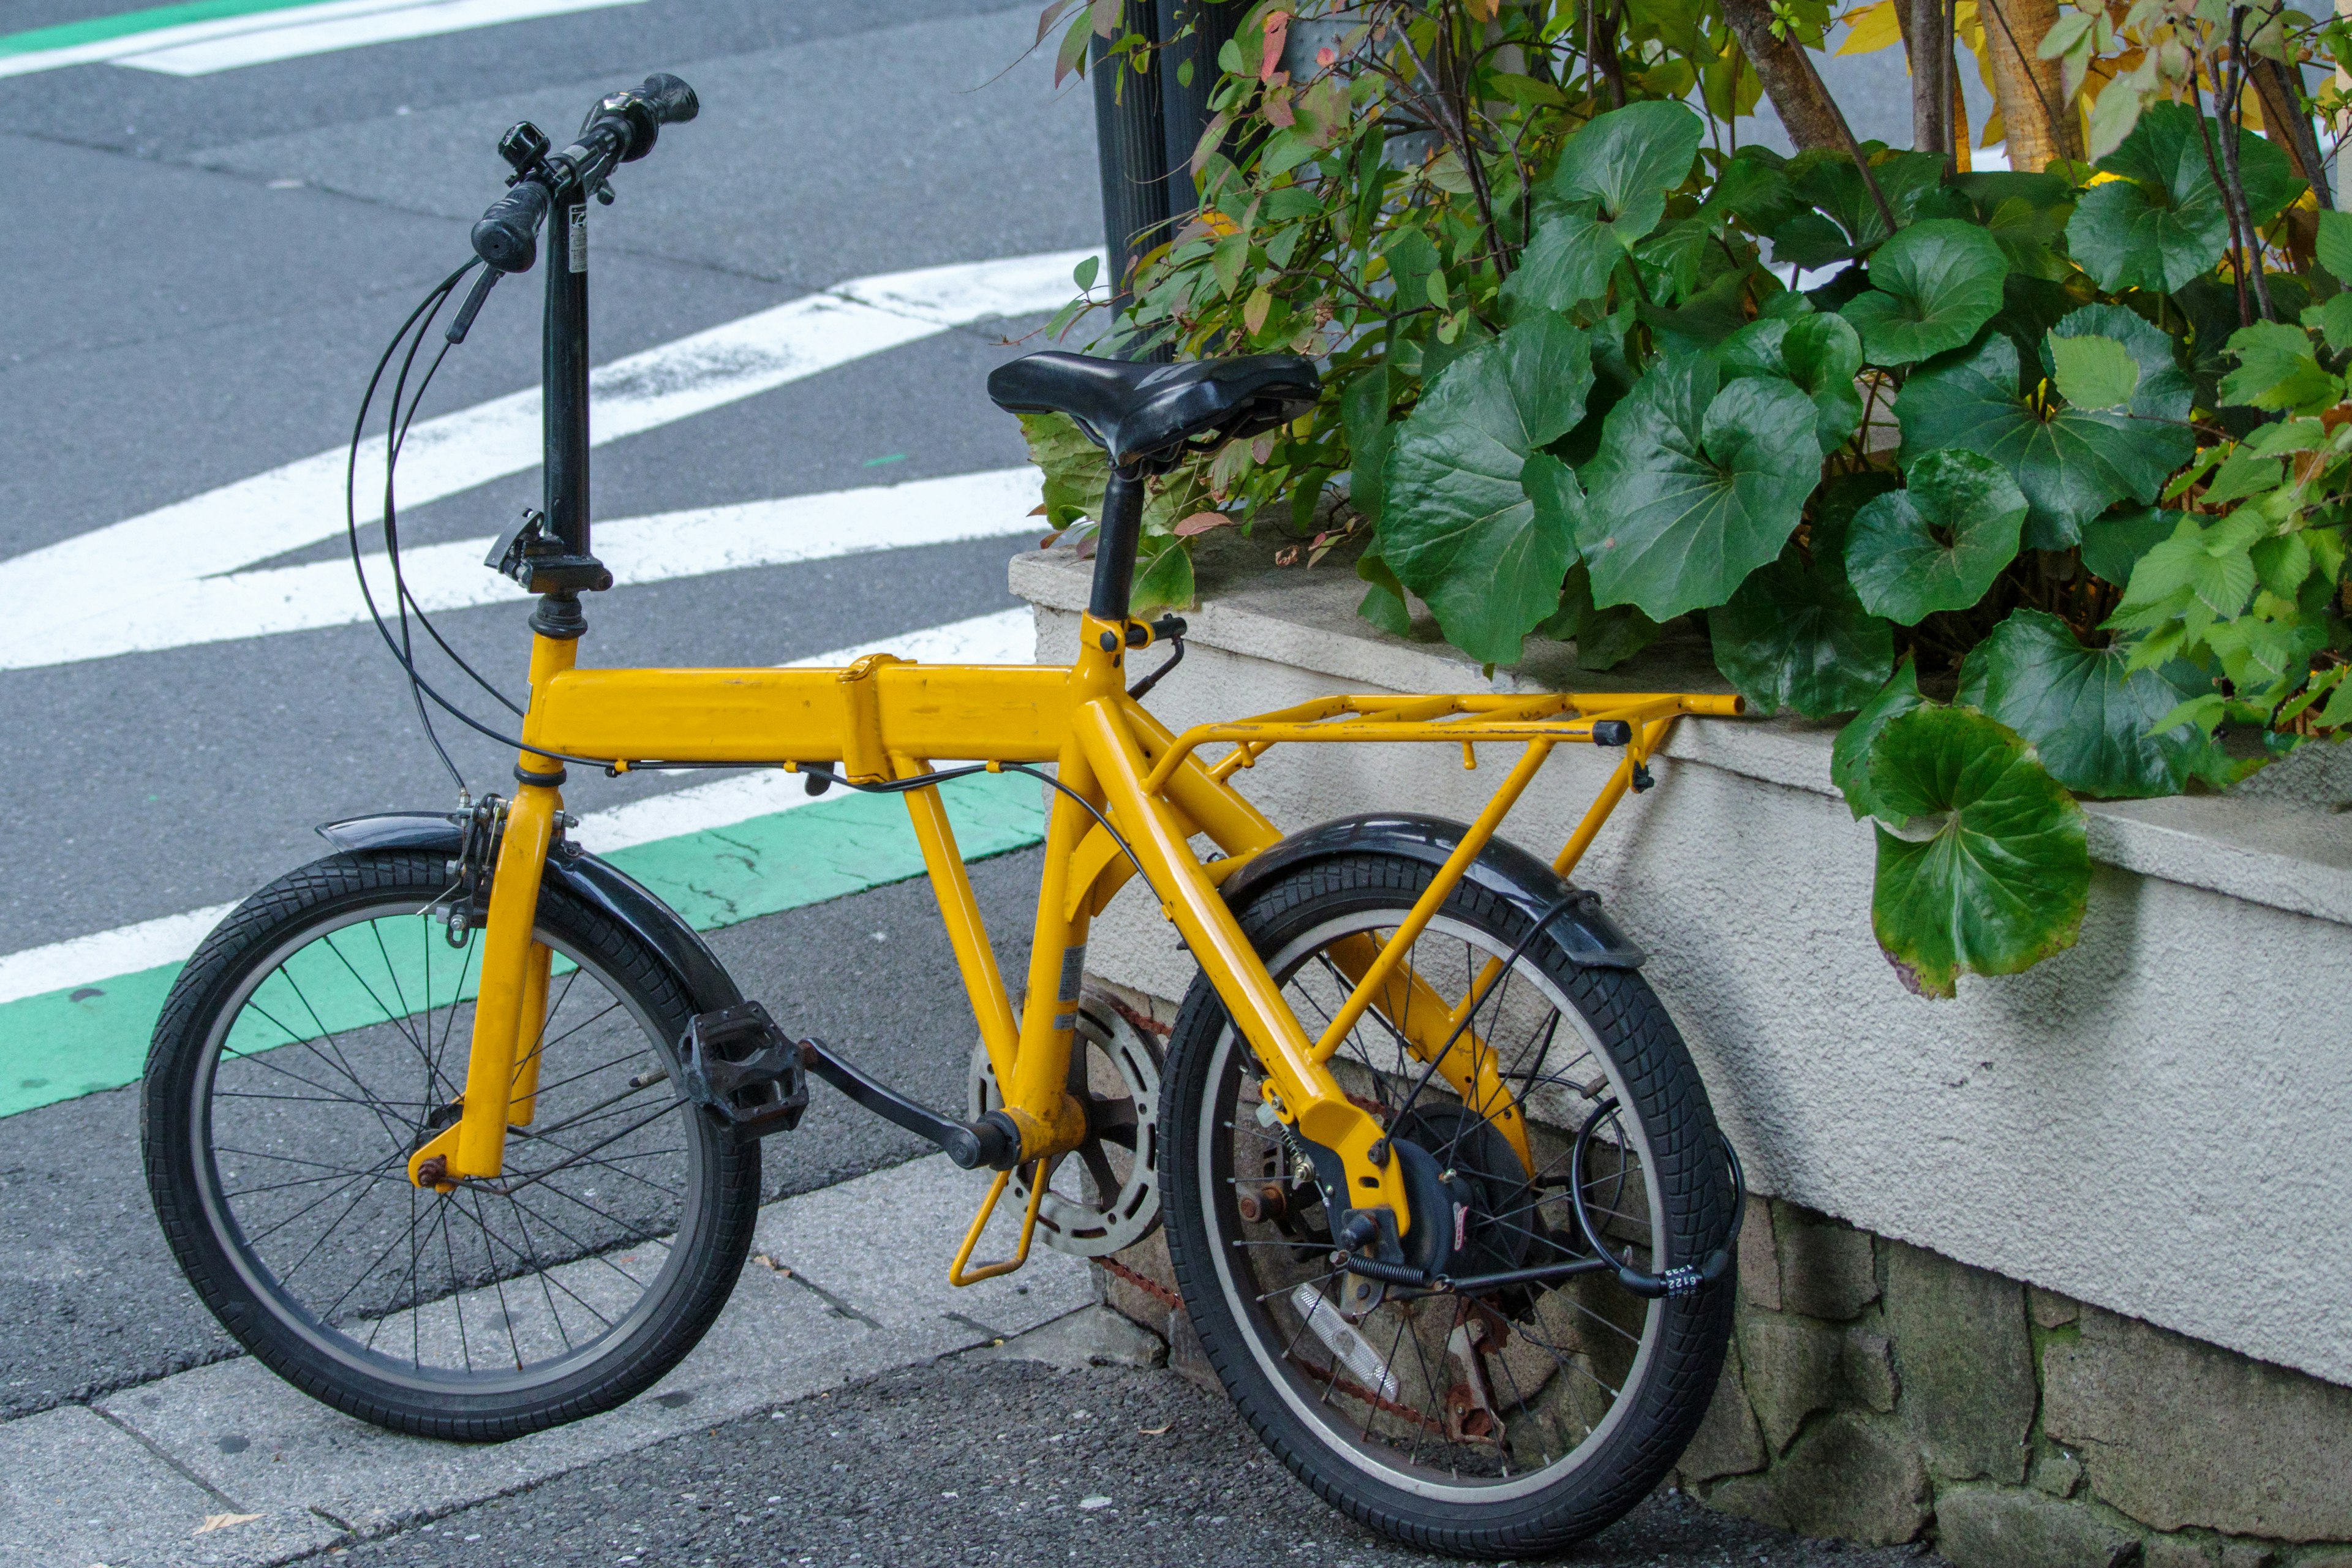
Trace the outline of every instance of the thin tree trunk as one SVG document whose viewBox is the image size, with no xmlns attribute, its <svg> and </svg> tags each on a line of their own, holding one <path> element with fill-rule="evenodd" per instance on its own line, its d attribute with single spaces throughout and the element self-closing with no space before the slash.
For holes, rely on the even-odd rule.
<svg viewBox="0 0 2352 1568">
<path fill-rule="evenodd" d="M 2309 184 L 2321 207 L 2332 209 L 2335 205 L 2323 153 L 2310 118 L 2305 111 L 2289 67 L 2273 58 L 2258 58 L 2249 62 L 2252 80 L 2260 101 L 2265 130 L 2270 139 L 2285 152 L 2297 175 Z"/>
<path fill-rule="evenodd" d="M 1616 40 L 1623 21 L 1622 0 L 1603 9 L 1598 0 L 1589 0 L 1589 53 L 1606 87 L 1612 109 L 1621 109 L 1626 106 L 1627 93 Z"/>
<path fill-rule="evenodd" d="M 1770 0 L 1723 0 L 1724 14 L 1791 142 L 1801 150 L 1817 147 L 1850 148 L 1854 144 L 1851 128 L 1798 43 L 1772 36 Z"/>
<path fill-rule="evenodd" d="M 2276 321 L 2277 313 L 2268 289 L 2261 235 L 2253 225 L 2243 183 L 2239 142 L 2242 132 L 2241 106 L 2246 79 L 2244 34 L 2247 6 L 2233 7 L 2230 40 L 2231 57 L 2225 79 L 2227 97 L 2222 104 L 2220 132 L 2227 180 L 2225 195 L 2234 206 L 2237 222 L 2245 237 L 2244 260 L 2263 320 Z"/>
<path fill-rule="evenodd" d="M 2055 158 L 2081 161 L 2085 156 L 2080 117 L 2065 100 L 2062 61 L 2040 59 L 2036 51 L 2058 16 L 2058 0 L 1980 0 L 1997 100 L 2004 124 L 2010 168 L 2021 172 L 2039 172 Z"/>
<path fill-rule="evenodd" d="M 1953 149 L 1950 111 L 1951 95 L 1957 84 L 1947 0 L 1896 0 L 1896 14 L 1910 72 L 1915 151 L 1946 153 L 1948 166 Z"/>
</svg>

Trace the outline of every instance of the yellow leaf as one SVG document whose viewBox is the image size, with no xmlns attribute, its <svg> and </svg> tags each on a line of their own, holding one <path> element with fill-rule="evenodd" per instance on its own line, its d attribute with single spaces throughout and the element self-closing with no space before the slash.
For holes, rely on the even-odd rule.
<svg viewBox="0 0 2352 1568">
<path fill-rule="evenodd" d="M 1869 53 L 1900 44 L 1902 37 L 1895 0 L 1876 0 L 1872 4 L 1847 12 L 1843 19 L 1848 27 L 1847 37 L 1836 52 L 1839 56 Z"/>
<path fill-rule="evenodd" d="M 192 1533 L 199 1535 L 256 1521 L 263 1517 L 260 1513 L 219 1513 L 206 1516 L 202 1524 Z"/>
</svg>

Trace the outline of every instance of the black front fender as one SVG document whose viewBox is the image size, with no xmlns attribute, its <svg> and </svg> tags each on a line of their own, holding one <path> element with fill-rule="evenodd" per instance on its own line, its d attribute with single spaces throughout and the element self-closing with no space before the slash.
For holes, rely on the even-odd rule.
<svg viewBox="0 0 2352 1568">
<path fill-rule="evenodd" d="M 1539 919 L 1565 900 L 1570 907 L 1552 916 L 1549 927 L 1572 962 L 1591 968 L 1638 969 L 1646 956 L 1603 912 L 1597 893 L 1576 889 L 1548 864 L 1521 848 L 1496 838 L 1490 841 L 1465 873 L 1465 881 L 1501 897 L 1531 920 Z M 1438 867 L 1445 863 L 1468 830 L 1462 824 L 1416 814 L 1381 813 L 1342 817 L 1295 834 L 1257 853 L 1223 883 L 1222 892 L 1230 908 L 1239 911 L 1257 890 L 1296 868 L 1355 852 L 1392 855 Z"/>
<path fill-rule="evenodd" d="M 654 894 L 613 865 L 561 839 L 549 856 L 544 875 L 570 896 L 604 913 L 645 942 L 669 967 L 698 1013 L 717 1011 L 743 1001 L 739 988 L 700 935 Z M 427 849 L 456 857 L 462 842 L 459 823 L 445 813 L 410 812 L 380 814 L 323 825 L 316 831 L 338 850 L 352 853 L 383 849 Z"/>
</svg>

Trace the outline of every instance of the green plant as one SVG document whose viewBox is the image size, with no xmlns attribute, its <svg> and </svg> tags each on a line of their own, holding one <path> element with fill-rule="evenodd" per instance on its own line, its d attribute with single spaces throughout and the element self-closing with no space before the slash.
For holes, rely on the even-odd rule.
<svg viewBox="0 0 2352 1568">
<path fill-rule="evenodd" d="M 2318 209 L 2278 146 L 2245 128 L 2242 87 L 2263 62 L 2337 48 L 2343 29 L 2228 5 L 2052 29 L 2072 91 L 2091 81 L 2090 164 L 2054 162 L 2040 173 L 1957 174 L 1944 153 L 1823 144 L 1788 157 L 1736 140 L 1759 80 L 1736 32 L 1740 0 L 1370 0 L 1299 80 L 1280 68 L 1287 8 L 1261 3 L 1225 50 L 1213 122 L 1193 160 L 1199 212 L 1142 260 L 1123 326 L 1183 355 L 1292 351 L 1324 360 L 1328 391 L 1313 415 L 1175 479 L 1145 574 L 1172 599 L 1190 591 L 1185 531 L 1285 511 L 1303 528 L 1328 491 L 1371 537 L 1357 561 L 1369 620 L 1404 632 L 1418 600 L 1448 641 L 1489 665 L 1514 663 L 1532 633 L 1572 642 L 1589 668 L 1619 663 L 1679 622 L 1702 623 L 1719 670 L 1760 710 L 1850 719 L 1836 743 L 1834 776 L 1881 843 L 1874 927 L 1908 984 L 1949 996 L 1959 974 L 2013 973 L 2073 942 L 2089 879 L 2080 798 L 2144 797 L 2224 784 L 2311 738 L 2352 728 L 2342 500 L 2351 465 L 2352 216 Z M 1822 16 L 1776 6 L 1777 37 L 1818 43 Z M 2162 97 L 2202 71 L 2225 117 Z M 1801 290 L 1790 265 L 1835 275 Z"/>
</svg>

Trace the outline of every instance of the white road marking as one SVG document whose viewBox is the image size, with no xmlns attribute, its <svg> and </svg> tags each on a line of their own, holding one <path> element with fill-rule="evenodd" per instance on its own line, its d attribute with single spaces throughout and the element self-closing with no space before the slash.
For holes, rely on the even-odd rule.
<svg viewBox="0 0 2352 1568">
<path fill-rule="evenodd" d="M 93 984 L 187 959 L 209 932 L 237 906 L 224 903 L 0 956 L 0 1004 L 67 988 Z"/>
<path fill-rule="evenodd" d="M 635 0 L 331 0 L 323 4 L 259 8 L 237 15 L 158 27 L 143 27 L 84 43 L 0 54 L 0 77 L 29 74 L 89 64 L 115 63 L 185 75 L 407 37 L 480 27 L 557 13 L 639 2 Z M 201 64 L 207 51 L 220 51 L 217 64 Z"/>
<path fill-rule="evenodd" d="M 1020 468 L 596 522 L 595 550 L 623 586 L 917 546 L 1006 536 L 1023 531 L 1041 494 L 1036 469 Z M 42 646 L 11 649 L 10 668 L 58 664 L 364 622 L 368 614 L 347 555 L 307 564 L 204 578 L 179 585 L 139 616 L 83 621 L 54 635 Z M 524 600 L 524 589 L 483 564 L 493 540 L 482 537 L 403 551 L 403 574 L 415 601 L 428 614 Z M 379 612 L 390 619 L 394 605 L 387 557 L 377 552 L 361 558 Z"/>
<path fill-rule="evenodd" d="M 856 279 L 600 367 L 593 375 L 593 437 L 599 446 L 669 424 L 971 321 L 1053 310 L 1071 297 L 1071 269 L 1090 252 L 1076 251 L 947 266 Z M 194 580 L 236 570 L 333 535 L 343 530 L 347 450 L 338 447 L 0 563 L 0 603 L 11 607 L 0 635 L 0 669 L 48 665 L 47 645 L 105 637 L 101 620 L 168 616 L 167 601 Z M 418 424 L 410 430 L 400 463 L 400 498 L 413 508 L 537 466 L 541 453 L 541 393 L 536 387 Z M 359 466 L 363 496 L 383 468 L 383 437 L 363 441 Z"/>
<path fill-rule="evenodd" d="M 0 956 L 0 1005 L 184 961 L 236 906 L 220 904 Z M 776 769 L 728 777 L 583 816 L 578 832 L 583 843 L 599 854 L 735 823 L 811 803 L 800 779 Z M 1027 609 L 1012 609 L 829 651 L 793 662 L 789 668 L 827 668 L 845 665 L 868 652 L 887 651 L 929 663 L 1034 663 L 1032 617 Z"/>
<path fill-rule="evenodd" d="M 362 2 L 363 10 L 340 16 L 320 16 L 315 13 L 346 11 L 342 5 L 307 7 L 271 16 L 278 25 L 117 57 L 113 64 L 183 77 L 199 76 L 238 68 L 594 9 L 639 4 L 644 0 L 408 0 L 390 6 Z"/>
</svg>

